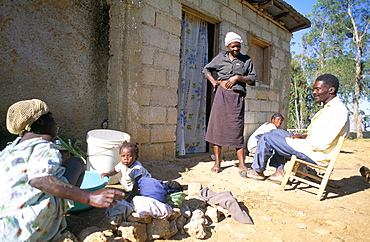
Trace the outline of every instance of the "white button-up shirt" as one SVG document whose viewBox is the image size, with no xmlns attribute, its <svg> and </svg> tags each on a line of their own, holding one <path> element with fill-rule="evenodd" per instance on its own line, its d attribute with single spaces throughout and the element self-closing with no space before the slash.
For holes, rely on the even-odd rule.
<svg viewBox="0 0 370 242">
<path fill-rule="evenodd" d="M 337 96 L 331 100 L 319 111 L 315 115 L 312 119 L 309 127 L 308 128 L 308 135 L 306 139 L 298 139 L 286 138 L 287 144 L 296 150 L 309 156 L 312 160 L 316 162 L 324 160 L 330 160 L 332 155 L 331 152 L 335 146 L 340 136 L 349 134 L 349 119 L 348 110 L 340 100 L 338 96 Z"/>
</svg>

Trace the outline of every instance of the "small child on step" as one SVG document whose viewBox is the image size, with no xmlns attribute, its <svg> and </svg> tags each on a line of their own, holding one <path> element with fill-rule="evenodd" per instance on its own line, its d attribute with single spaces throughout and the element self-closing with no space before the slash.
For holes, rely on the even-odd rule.
<svg viewBox="0 0 370 242">
<path fill-rule="evenodd" d="M 109 177 L 117 174 L 120 172 L 122 173 L 122 177 L 120 178 L 120 182 L 125 192 L 130 192 L 133 190 L 137 190 L 138 186 L 138 180 L 142 177 L 151 177 L 151 175 L 143 166 L 139 161 L 137 161 L 139 149 L 136 143 L 128 142 L 123 142 L 119 152 L 120 154 L 120 161 L 114 168 L 107 172 L 101 174 L 101 179 L 105 176 Z"/>
</svg>

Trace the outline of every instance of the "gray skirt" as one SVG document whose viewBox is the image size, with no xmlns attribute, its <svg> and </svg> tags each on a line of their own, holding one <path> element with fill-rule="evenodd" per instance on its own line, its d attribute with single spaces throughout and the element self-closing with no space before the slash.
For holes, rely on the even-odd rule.
<svg viewBox="0 0 370 242">
<path fill-rule="evenodd" d="M 245 106 L 243 93 L 236 92 L 231 90 L 228 90 L 220 86 L 219 86 L 216 91 L 212 107 L 209 121 L 205 138 L 205 140 L 216 145 L 234 148 L 244 148 L 244 139 L 243 135 L 244 127 L 244 112 Z"/>
</svg>

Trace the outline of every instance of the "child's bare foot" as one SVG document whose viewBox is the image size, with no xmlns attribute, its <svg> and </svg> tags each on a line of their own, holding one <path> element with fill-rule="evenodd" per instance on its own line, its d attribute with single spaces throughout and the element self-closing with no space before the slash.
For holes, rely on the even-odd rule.
<svg viewBox="0 0 370 242">
<path fill-rule="evenodd" d="M 217 173 L 221 172 L 221 168 L 219 166 L 215 165 L 211 168 L 211 172 Z"/>
</svg>

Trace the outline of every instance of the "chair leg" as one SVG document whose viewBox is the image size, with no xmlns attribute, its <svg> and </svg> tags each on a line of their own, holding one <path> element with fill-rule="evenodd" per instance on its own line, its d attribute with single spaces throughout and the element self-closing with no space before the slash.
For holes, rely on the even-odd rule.
<svg viewBox="0 0 370 242">
<path fill-rule="evenodd" d="M 293 168 L 295 164 L 296 158 L 296 157 L 297 156 L 293 155 L 290 161 L 289 163 L 288 161 L 288 165 L 286 169 L 286 172 L 283 179 L 281 184 L 281 188 L 284 189 L 288 181 Z"/>
<path fill-rule="evenodd" d="M 327 186 L 327 184 L 331 175 L 331 174 L 333 170 L 333 168 L 328 168 L 326 171 L 324 176 L 320 184 L 320 186 L 317 194 L 317 198 L 320 202 L 322 198 L 322 196 Z"/>
<path fill-rule="evenodd" d="M 300 162 L 296 160 L 296 161 L 293 167 L 292 172 L 295 176 L 297 175 L 297 171 L 299 168 L 301 164 L 302 163 L 298 163 Z"/>
</svg>

